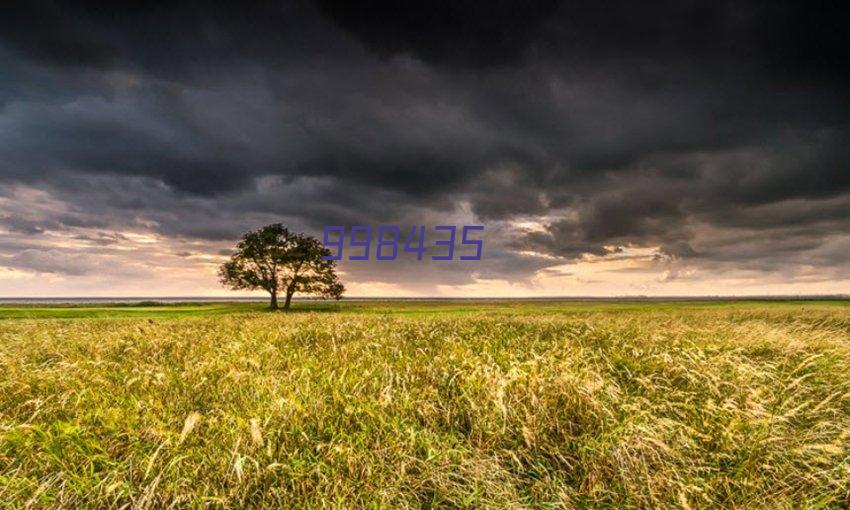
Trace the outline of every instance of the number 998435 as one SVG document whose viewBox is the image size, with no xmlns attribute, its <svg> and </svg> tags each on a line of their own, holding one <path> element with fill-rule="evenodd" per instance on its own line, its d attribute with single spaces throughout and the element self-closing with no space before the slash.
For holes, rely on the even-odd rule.
<svg viewBox="0 0 850 510">
<path fill-rule="evenodd" d="M 370 260 L 374 254 L 374 260 L 385 261 L 395 260 L 403 254 L 410 253 L 420 261 L 427 259 L 438 261 L 461 260 L 466 261 L 481 260 L 483 248 L 483 241 L 474 237 L 478 231 L 484 231 L 484 227 L 479 225 L 457 227 L 453 225 L 432 227 L 433 233 L 440 237 L 429 244 L 426 240 L 426 226 L 418 226 L 402 229 L 395 225 L 374 228 L 367 226 L 326 226 L 324 230 L 323 243 L 332 253 L 323 259 L 327 260 L 342 260 L 361 261 Z M 426 257 L 426 251 L 431 255 Z"/>
</svg>

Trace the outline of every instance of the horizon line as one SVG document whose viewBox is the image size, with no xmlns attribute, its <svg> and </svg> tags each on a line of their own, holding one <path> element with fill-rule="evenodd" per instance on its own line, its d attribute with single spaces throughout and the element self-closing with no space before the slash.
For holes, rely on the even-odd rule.
<svg viewBox="0 0 850 510">
<path fill-rule="evenodd" d="M 641 295 L 637 294 L 598 296 L 568 296 L 558 295 L 514 297 L 510 296 L 357 296 L 344 297 L 341 301 L 426 301 L 430 300 L 451 301 L 497 300 L 520 301 L 549 300 L 579 301 L 584 300 L 843 300 L 850 299 L 850 294 L 846 293 L 836 294 L 757 294 L 735 295 L 712 294 L 692 295 Z M 110 300 L 119 301 L 155 301 L 163 300 L 171 302 L 188 301 L 223 302 L 264 302 L 269 299 L 264 297 L 210 296 L 33 296 L 29 297 L 15 296 L 0 296 L 0 302 L 32 301 L 81 301 L 85 300 L 106 302 Z M 333 301 L 306 296 L 294 296 L 293 301 Z"/>
</svg>

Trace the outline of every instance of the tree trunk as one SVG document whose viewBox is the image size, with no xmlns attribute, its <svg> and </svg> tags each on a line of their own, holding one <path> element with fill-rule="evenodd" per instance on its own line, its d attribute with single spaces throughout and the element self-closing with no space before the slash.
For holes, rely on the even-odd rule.
<svg viewBox="0 0 850 510">
<path fill-rule="evenodd" d="M 283 309 L 290 309 L 291 299 L 293 295 L 293 292 L 291 292 L 287 291 L 284 305 Z"/>
<path fill-rule="evenodd" d="M 273 309 L 278 309 L 278 303 L 276 290 L 275 292 L 271 292 L 271 297 L 270 308 Z"/>
</svg>

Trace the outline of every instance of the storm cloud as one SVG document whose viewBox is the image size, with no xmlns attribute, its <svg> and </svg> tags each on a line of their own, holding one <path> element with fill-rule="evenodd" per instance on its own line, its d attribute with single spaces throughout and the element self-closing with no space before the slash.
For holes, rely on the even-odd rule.
<svg viewBox="0 0 850 510">
<path fill-rule="evenodd" d="M 850 242 L 850 76 L 846 35 L 837 6 L 794 2 L 534 2 L 488 2 L 259 2 L 248 6 L 214 6 L 191 2 L 98 6 L 84 2 L 13 2 L 0 19 L 0 220 L 0 266 L 25 274 L 0 282 L 6 295 L 28 283 L 26 274 L 63 274 L 76 279 L 126 261 L 128 280 L 143 288 L 171 267 L 207 275 L 226 249 L 244 230 L 277 220 L 319 236 L 325 225 L 485 224 L 485 258 L 476 264 L 400 261 L 390 264 L 342 263 L 348 280 L 395 286 L 396 291 L 426 294 L 498 279 L 533 292 L 540 279 L 570 277 L 570 292 L 582 294 L 580 272 L 555 267 L 634 259 L 635 264 L 611 272 L 641 271 L 652 276 L 653 288 L 612 286 L 612 292 L 678 293 L 667 282 L 701 281 L 739 272 L 755 294 L 780 281 L 784 292 L 801 282 L 847 283 Z M 146 243 L 143 260 L 121 246 Z M 807 292 L 834 292 L 836 286 L 799 287 Z"/>
</svg>

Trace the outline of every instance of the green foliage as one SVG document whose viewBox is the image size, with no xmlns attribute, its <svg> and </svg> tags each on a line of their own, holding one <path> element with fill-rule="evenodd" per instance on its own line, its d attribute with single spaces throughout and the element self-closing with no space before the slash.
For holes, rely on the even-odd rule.
<svg viewBox="0 0 850 510">
<path fill-rule="evenodd" d="M 201 317 L 146 319 L 12 320 L 0 324 L 0 507 L 97 508 L 227 507 L 376 508 L 445 507 L 538 508 L 824 508 L 850 505 L 850 314 L 846 306 L 820 305 L 674 306 L 614 312 L 552 304 L 479 305 L 480 312 L 465 304 L 350 305 L 338 312 L 248 313 Z"/>
<path fill-rule="evenodd" d="M 222 265 L 219 272 L 222 283 L 235 290 L 245 289 L 254 290 L 263 289 L 271 295 L 271 308 L 277 308 L 277 296 L 282 293 L 285 297 L 284 308 L 289 308 L 293 294 L 303 293 L 326 298 L 341 299 L 345 287 L 339 282 L 335 269 L 336 261 L 323 259 L 331 253 L 319 241 L 310 236 L 291 232 L 280 224 L 273 224 L 246 233 L 237 245 L 236 253 L 232 255 L 230 260 Z"/>
</svg>

